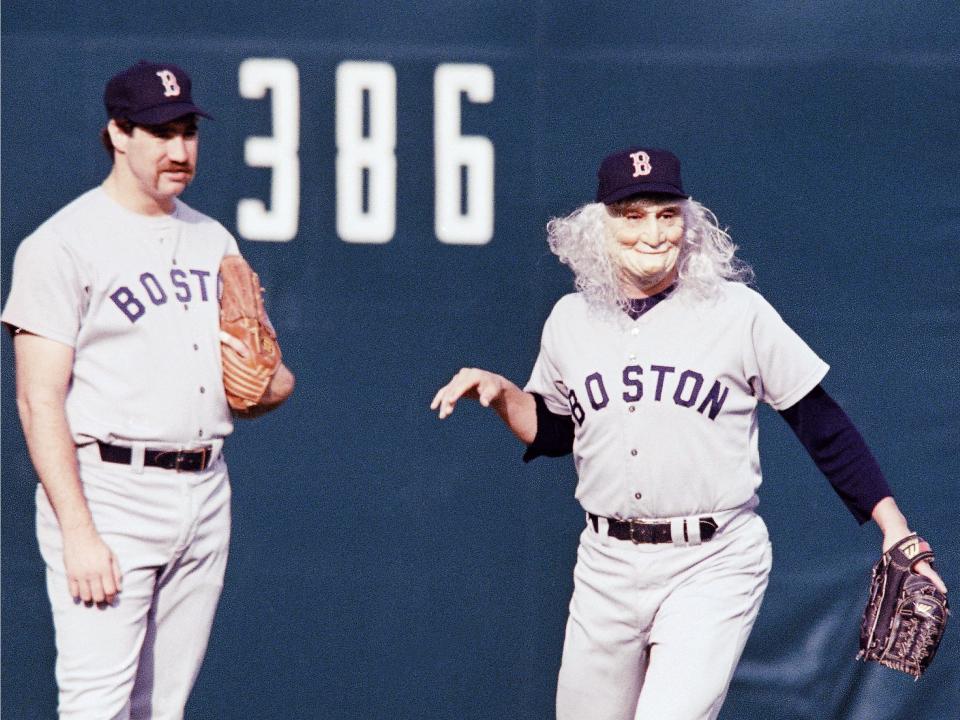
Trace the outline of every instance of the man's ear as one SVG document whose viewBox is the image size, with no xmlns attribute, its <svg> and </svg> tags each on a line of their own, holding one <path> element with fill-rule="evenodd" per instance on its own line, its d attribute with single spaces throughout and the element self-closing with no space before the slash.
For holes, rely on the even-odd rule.
<svg viewBox="0 0 960 720">
<path fill-rule="evenodd" d="M 119 127 L 114 119 L 110 119 L 107 128 L 113 148 L 118 152 L 125 153 L 130 136 Z"/>
</svg>

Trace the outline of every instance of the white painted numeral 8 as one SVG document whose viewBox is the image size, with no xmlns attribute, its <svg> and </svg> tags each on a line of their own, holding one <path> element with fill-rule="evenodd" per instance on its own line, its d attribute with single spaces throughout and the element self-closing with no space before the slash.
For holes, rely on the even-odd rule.
<svg viewBox="0 0 960 720">
<path fill-rule="evenodd" d="M 337 235 L 345 241 L 359 243 L 387 243 L 395 234 L 397 160 L 395 155 L 396 141 L 396 73 L 391 64 L 379 62 L 346 61 L 339 64 L 336 71 L 336 159 Z M 368 122 L 366 133 L 364 126 L 365 98 Z"/>
<path fill-rule="evenodd" d="M 252 58 L 243 61 L 239 67 L 239 83 L 241 97 L 249 99 L 262 99 L 269 88 L 271 94 L 273 135 L 268 137 L 248 137 L 245 142 L 245 161 L 250 167 L 273 168 L 269 211 L 262 200 L 246 198 L 239 201 L 237 209 L 237 225 L 239 234 L 248 240 L 289 241 L 296 237 L 298 226 L 300 191 L 299 134 L 300 113 L 299 104 L 299 77 L 296 65 L 291 60 L 275 58 Z"/>
<path fill-rule="evenodd" d="M 494 74 L 489 66 L 478 64 L 442 64 L 437 67 L 434 78 L 435 220 L 435 233 L 440 241 L 450 244 L 478 245 L 488 243 L 493 235 L 494 201 L 494 146 L 486 136 L 461 136 L 461 93 L 465 93 L 468 100 L 477 103 L 490 103 L 494 95 Z M 463 181 L 464 169 L 466 178 L 465 188 Z"/>
</svg>

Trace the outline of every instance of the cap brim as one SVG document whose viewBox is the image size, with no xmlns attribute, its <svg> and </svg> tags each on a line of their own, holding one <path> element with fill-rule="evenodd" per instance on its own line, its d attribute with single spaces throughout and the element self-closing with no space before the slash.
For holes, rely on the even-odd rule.
<svg viewBox="0 0 960 720">
<path fill-rule="evenodd" d="M 158 125 L 173 121 L 187 115 L 196 115 L 212 119 L 213 117 L 192 103 L 166 103 L 156 107 L 146 109 L 134 114 L 130 114 L 125 117 L 133 123 L 151 125 Z"/>
<path fill-rule="evenodd" d="M 685 199 L 689 199 L 690 196 L 677 189 L 675 186 L 663 183 L 646 183 L 626 186 L 609 193 L 603 197 L 598 199 L 598 201 L 608 205 L 621 201 L 633 196 L 647 194 L 654 194 L 665 195 Z"/>
</svg>

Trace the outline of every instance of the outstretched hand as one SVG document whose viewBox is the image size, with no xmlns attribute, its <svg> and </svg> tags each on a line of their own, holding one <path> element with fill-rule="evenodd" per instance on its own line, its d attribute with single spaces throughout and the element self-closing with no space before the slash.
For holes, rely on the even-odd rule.
<svg viewBox="0 0 960 720">
<path fill-rule="evenodd" d="M 436 394 L 431 403 L 430 408 L 437 411 L 439 419 L 443 419 L 451 415 L 458 400 L 464 397 L 478 400 L 483 407 L 488 407 L 502 396 L 506 386 L 502 376 L 477 368 L 463 368 L 443 387 Z"/>
</svg>

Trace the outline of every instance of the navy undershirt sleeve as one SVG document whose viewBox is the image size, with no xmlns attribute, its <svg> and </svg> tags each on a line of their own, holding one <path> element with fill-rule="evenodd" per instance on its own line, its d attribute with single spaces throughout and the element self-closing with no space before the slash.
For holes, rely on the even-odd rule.
<svg viewBox="0 0 960 720">
<path fill-rule="evenodd" d="M 778 412 L 790 426 L 817 466 L 827 478 L 837 493 L 860 524 L 867 522 L 877 502 L 893 494 L 878 464 L 859 432 L 846 414 L 821 386 L 818 385 L 792 407 Z"/>
<path fill-rule="evenodd" d="M 574 432 L 572 416 L 555 414 L 548 409 L 542 396 L 536 393 L 531 393 L 536 401 L 537 429 L 536 436 L 523 455 L 524 463 L 541 456 L 558 457 L 570 454 L 573 448 Z"/>
</svg>

